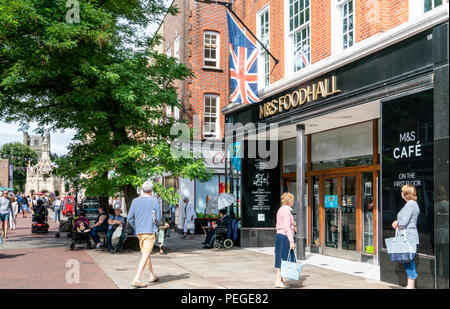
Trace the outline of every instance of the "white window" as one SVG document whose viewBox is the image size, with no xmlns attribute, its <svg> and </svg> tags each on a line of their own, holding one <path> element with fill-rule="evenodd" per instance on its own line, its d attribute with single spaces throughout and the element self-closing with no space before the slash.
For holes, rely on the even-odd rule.
<svg viewBox="0 0 450 309">
<path fill-rule="evenodd" d="M 424 12 L 427 12 L 441 5 L 442 5 L 442 0 L 424 0 Z"/>
<path fill-rule="evenodd" d="M 217 68 L 220 66 L 219 59 L 220 52 L 219 45 L 219 33 L 215 32 L 208 31 L 204 33 L 204 66 L 207 67 L 212 67 Z"/>
<path fill-rule="evenodd" d="M 204 138 L 219 138 L 219 96 L 214 94 L 204 94 L 204 113 L 203 134 Z"/>
<path fill-rule="evenodd" d="M 440 6 L 443 4 L 443 0 L 410 0 L 409 3 L 409 18 L 412 19 L 419 16 Z"/>
<path fill-rule="evenodd" d="M 310 0 L 288 0 L 287 5 L 287 10 L 289 18 L 287 20 L 288 35 L 287 42 L 288 40 L 287 57 L 288 72 L 296 72 L 309 66 L 311 61 L 310 38 Z"/>
<path fill-rule="evenodd" d="M 174 42 L 174 59 L 175 57 L 178 63 L 179 61 L 179 36 L 180 35 L 176 34 Z"/>
<path fill-rule="evenodd" d="M 173 111 L 172 113 L 173 109 L 172 106 L 166 105 L 166 117 L 169 118 L 173 117 Z"/>
<path fill-rule="evenodd" d="M 257 18 L 258 22 L 257 29 L 258 37 L 267 49 L 270 49 L 270 32 L 269 11 L 269 7 L 267 6 L 261 10 L 258 14 Z M 261 87 L 268 86 L 270 83 L 270 60 L 269 55 L 259 43 L 259 61 L 260 83 Z"/>
<path fill-rule="evenodd" d="M 174 107 L 174 118 L 177 120 L 181 119 L 180 118 L 180 111 L 178 107 Z"/>
<path fill-rule="evenodd" d="M 338 29 L 340 29 L 340 43 L 341 49 L 345 49 L 354 45 L 354 0 L 337 0 L 338 12 L 339 10 L 338 19 L 339 17 Z"/>
</svg>

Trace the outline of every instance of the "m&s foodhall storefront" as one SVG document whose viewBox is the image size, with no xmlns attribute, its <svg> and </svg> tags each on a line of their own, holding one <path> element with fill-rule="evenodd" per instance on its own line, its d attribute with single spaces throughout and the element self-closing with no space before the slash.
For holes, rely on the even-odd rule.
<svg viewBox="0 0 450 309">
<path fill-rule="evenodd" d="M 418 222 L 420 241 L 416 262 L 419 275 L 416 286 L 422 288 L 448 288 L 448 67 L 448 21 L 358 59 L 265 98 L 261 103 L 226 107 L 222 110 L 230 127 L 226 130 L 226 143 L 230 144 L 230 138 L 241 139 L 244 147 L 240 171 L 234 171 L 231 163 L 226 171 L 240 178 L 241 213 L 242 217 L 241 247 L 274 247 L 276 216 L 282 192 L 292 192 L 296 198 L 293 212 L 296 219 L 303 217 L 307 251 L 380 265 L 380 277 L 382 281 L 405 285 L 406 277 L 403 266 L 390 261 L 383 240 L 394 235 L 391 225 L 404 203 L 400 196 L 400 188 L 405 184 L 416 185 L 421 212 Z M 274 168 L 264 169 L 266 158 L 248 156 L 248 147 L 259 135 L 258 124 L 276 124 L 276 139 L 278 162 Z M 298 216 L 298 197 L 303 198 L 304 216 Z M 264 133 L 267 139 L 271 138 L 269 133 Z"/>
</svg>

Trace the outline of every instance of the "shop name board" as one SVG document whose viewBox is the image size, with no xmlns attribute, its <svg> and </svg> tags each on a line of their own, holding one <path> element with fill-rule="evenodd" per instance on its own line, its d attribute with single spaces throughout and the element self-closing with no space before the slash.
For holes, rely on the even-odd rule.
<svg viewBox="0 0 450 309">
<path fill-rule="evenodd" d="M 313 102 L 321 98 L 325 98 L 340 92 L 337 88 L 337 83 L 336 76 L 332 76 L 331 79 L 327 78 L 284 95 L 263 104 L 259 108 L 259 117 L 260 119 L 290 110 L 311 102 Z"/>
</svg>

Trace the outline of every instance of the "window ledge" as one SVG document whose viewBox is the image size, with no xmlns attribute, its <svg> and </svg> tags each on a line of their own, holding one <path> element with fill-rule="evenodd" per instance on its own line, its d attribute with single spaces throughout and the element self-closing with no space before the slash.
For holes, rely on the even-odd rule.
<svg viewBox="0 0 450 309">
<path fill-rule="evenodd" d="M 223 72 L 223 69 L 215 67 L 203 66 L 202 69 L 205 70 L 209 70 L 214 71 Z"/>
</svg>

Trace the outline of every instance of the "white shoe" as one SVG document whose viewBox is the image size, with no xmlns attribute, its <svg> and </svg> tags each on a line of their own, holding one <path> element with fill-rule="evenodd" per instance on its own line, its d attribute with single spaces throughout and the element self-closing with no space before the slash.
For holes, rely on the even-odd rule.
<svg viewBox="0 0 450 309">
<path fill-rule="evenodd" d="M 287 285 L 285 283 L 281 282 L 276 282 L 275 285 L 275 287 L 280 288 L 287 288 Z"/>
<path fill-rule="evenodd" d="M 99 249 L 101 247 L 101 243 L 100 242 L 96 244 L 96 248 Z"/>
</svg>

